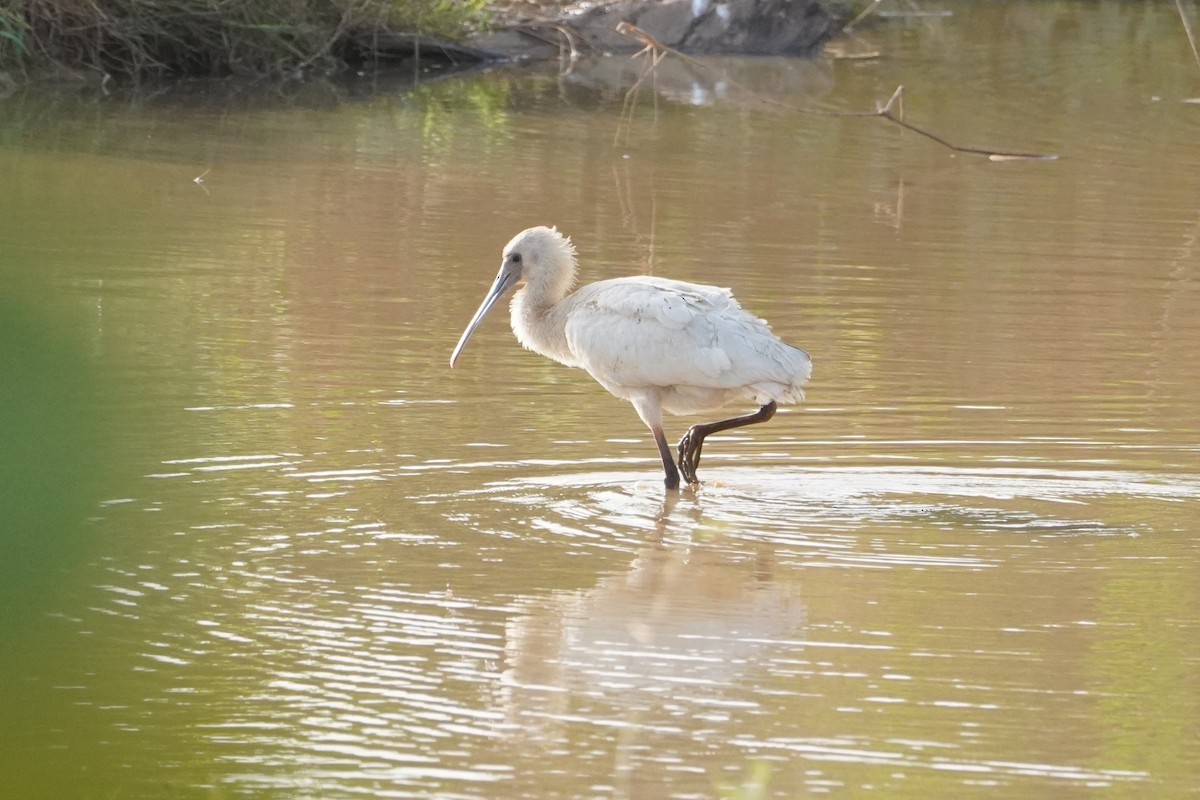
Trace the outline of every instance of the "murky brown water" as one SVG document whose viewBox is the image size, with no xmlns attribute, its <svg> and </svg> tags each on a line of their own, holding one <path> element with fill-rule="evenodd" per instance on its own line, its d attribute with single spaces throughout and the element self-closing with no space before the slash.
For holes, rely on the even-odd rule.
<svg viewBox="0 0 1200 800">
<path fill-rule="evenodd" d="M 8 312 L 10 361 L 26 355 L 52 377 L 10 379 L 9 503 L 0 797 L 620 797 L 1187 797 L 1200 783 L 1200 148 L 1199 72 L 1169 4 L 950 4 L 955 16 L 883 27 L 868 38 L 879 59 L 814 63 L 720 62 L 741 84 L 838 109 L 870 109 L 904 83 L 908 118 L 964 145 L 1053 152 L 1058 162 L 999 163 L 958 155 L 877 122 L 770 111 L 702 75 L 694 86 L 664 72 L 656 110 L 647 91 L 629 124 L 620 123 L 622 91 L 590 72 L 566 78 L 504 69 L 403 94 L 311 87 L 300 97 L 242 102 L 14 95 L 0 102 L 0 210 Z M 808 403 L 706 447 L 701 492 L 665 498 L 655 447 L 633 411 L 575 372 L 521 350 L 497 314 L 450 372 L 447 357 L 517 229 L 555 223 L 578 242 L 585 281 L 640 272 L 733 286 L 744 304 L 815 358 Z M 63 496 L 80 504 L 89 521 L 76 529 L 55 512 Z"/>
</svg>

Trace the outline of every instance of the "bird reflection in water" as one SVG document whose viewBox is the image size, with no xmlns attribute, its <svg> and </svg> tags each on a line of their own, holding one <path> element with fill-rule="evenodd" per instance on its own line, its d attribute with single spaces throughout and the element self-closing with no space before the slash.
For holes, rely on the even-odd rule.
<svg viewBox="0 0 1200 800">
<path fill-rule="evenodd" d="M 681 541 L 676 533 L 672 542 L 661 542 L 640 549 L 626 571 L 604 577 L 591 589 L 520 599 L 520 610 L 507 622 L 505 656 L 499 699 L 506 721 L 506 735 L 526 753 L 529 747 L 560 749 L 578 737 L 567 731 L 581 722 L 604 740 L 616 728 L 613 755 L 616 784 L 632 780 L 639 738 L 682 733 L 688 719 L 705 718 L 704 726 L 719 725 L 719 717 L 747 712 L 758 705 L 756 686 L 767 675 L 770 654 L 795 648 L 796 637 L 808 622 L 797 582 L 777 579 L 773 552 L 767 546 L 748 550 L 718 537 L 711 541 L 697 540 L 694 534 Z"/>
</svg>

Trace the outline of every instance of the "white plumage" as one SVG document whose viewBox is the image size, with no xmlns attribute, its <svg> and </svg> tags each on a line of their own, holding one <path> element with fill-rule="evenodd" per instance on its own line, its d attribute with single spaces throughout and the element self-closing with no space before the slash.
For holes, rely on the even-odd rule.
<svg viewBox="0 0 1200 800">
<path fill-rule="evenodd" d="M 600 281 L 571 292 L 577 268 L 574 246 L 554 228 L 536 227 L 521 232 L 505 246 L 502 266 L 487 296 L 464 331 L 450 359 L 453 366 L 467 341 L 494 304 L 511 289 L 524 283 L 511 303 L 511 324 L 517 338 L 524 347 L 569 366 L 583 368 L 613 395 L 630 401 L 654 435 L 663 461 L 668 489 L 678 487 L 679 477 L 662 429 L 662 413 L 691 414 L 712 411 L 738 400 L 757 402 L 761 409 L 754 414 L 692 427 L 679 443 L 679 467 L 688 483 L 694 483 L 702 442 L 708 434 L 770 419 L 778 403 L 793 404 L 803 399 L 802 386 L 811 376 L 811 361 L 806 352 L 783 342 L 771 332 L 768 323 L 744 311 L 728 289 L 645 276 Z"/>
</svg>

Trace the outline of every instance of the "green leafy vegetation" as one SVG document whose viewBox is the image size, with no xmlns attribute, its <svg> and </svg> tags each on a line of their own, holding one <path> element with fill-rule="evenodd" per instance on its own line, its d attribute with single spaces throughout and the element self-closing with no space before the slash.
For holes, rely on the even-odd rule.
<svg viewBox="0 0 1200 800">
<path fill-rule="evenodd" d="M 369 43 L 382 32 L 402 32 L 454 38 L 483 21 L 488 0 L 259 0 L 250 3 L 239 0 L 79 0 L 67 4 L 58 0 L 0 0 L 0 70 L 22 75 L 52 73 L 131 80 L 168 76 L 288 76 L 312 71 L 331 72 L 371 55 Z"/>
</svg>

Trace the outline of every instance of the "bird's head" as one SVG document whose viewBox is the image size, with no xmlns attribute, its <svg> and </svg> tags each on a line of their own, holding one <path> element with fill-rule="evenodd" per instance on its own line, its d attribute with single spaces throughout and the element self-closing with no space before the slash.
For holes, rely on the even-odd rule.
<svg viewBox="0 0 1200 800">
<path fill-rule="evenodd" d="M 502 263 L 491 288 L 463 333 L 451 356 L 452 367 L 472 334 L 497 301 L 518 285 L 526 284 L 532 287 L 535 295 L 546 302 L 556 302 L 567 294 L 575 280 L 576 258 L 574 245 L 554 227 L 538 226 L 524 230 L 507 243 L 503 251 Z"/>
<path fill-rule="evenodd" d="M 546 282 L 561 283 L 564 276 L 569 278 L 563 292 L 570 288 L 570 282 L 574 280 L 576 254 L 572 242 L 552 227 L 539 226 L 523 230 L 504 247 L 501 274 L 509 273 L 514 276 L 513 283 L 539 283 Z"/>
</svg>

